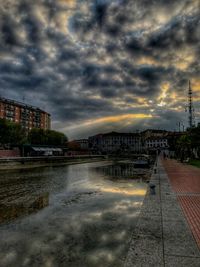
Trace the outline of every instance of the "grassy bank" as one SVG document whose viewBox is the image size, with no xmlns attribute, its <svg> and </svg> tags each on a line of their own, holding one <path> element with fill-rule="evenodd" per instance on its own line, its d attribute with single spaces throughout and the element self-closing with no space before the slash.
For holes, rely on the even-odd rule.
<svg viewBox="0 0 200 267">
<path fill-rule="evenodd" d="M 190 159 L 189 164 L 197 167 L 200 168 L 200 160 L 194 159 L 196 160 L 191 160 Z"/>
</svg>

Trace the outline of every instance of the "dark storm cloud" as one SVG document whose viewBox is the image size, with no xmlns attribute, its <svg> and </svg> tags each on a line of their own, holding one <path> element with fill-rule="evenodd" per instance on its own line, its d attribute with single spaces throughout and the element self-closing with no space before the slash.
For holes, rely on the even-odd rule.
<svg viewBox="0 0 200 267">
<path fill-rule="evenodd" d="M 32 1 L 20 0 L 14 4 L 8 0 L 4 0 L 1 5 L 0 16 L 0 95 L 18 100 L 24 95 L 29 103 L 46 108 L 52 115 L 54 125 L 73 124 L 78 122 L 103 117 L 123 114 L 128 112 L 149 114 L 149 109 L 154 109 L 155 114 L 162 118 L 163 126 L 169 127 L 170 123 L 180 119 L 183 114 L 168 110 L 168 106 L 163 107 L 163 113 L 160 101 L 164 101 L 162 95 L 164 90 L 168 90 L 164 95 L 175 91 L 178 95 L 175 105 L 181 105 L 178 98 L 182 93 L 183 88 L 187 88 L 188 78 L 195 79 L 199 77 L 200 67 L 198 59 L 199 52 L 200 18 L 195 0 L 177 0 L 173 1 L 155 0 L 104 0 L 82 1 L 40 0 Z M 145 119 L 144 126 L 150 124 L 156 127 L 162 121 Z M 163 88 L 166 83 L 170 83 L 167 89 Z M 181 65 L 181 60 L 187 61 Z M 130 130 L 138 125 L 132 125 Z"/>
<path fill-rule="evenodd" d="M 102 27 L 102 26 L 106 19 L 107 4 L 106 1 L 100 0 L 96 0 L 94 4 L 94 11 L 93 20 L 96 21 L 99 26 Z"/>
<path fill-rule="evenodd" d="M 17 38 L 13 25 L 14 27 L 15 22 L 11 17 L 5 14 L 6 15 L 2 15 L 1 20 L 1 27 L 2 41 L 4 48 L 12 46 L 19 45 L 20 41 L 19 43 L 18 36 Z"/>
<path fill-rule="evenodd" d="M 149 55 L 148 47 L 145 46 L 139 38 L 131 37 L 126 43 L 125 47 L 129 52 L 134 54 L 135 56 L 143 54 L 141 55 Z"/>
<path fill-rule="evenodd" d="M 77 60 L 78 55 L 77 54 L 73 49 L 71 49 L 65 48 L 67 49 L 63 49 L 60 53 L 59 58 L 58 56 L 58 61 L 60 61 L 60 60 L 65 62 L 66 61 L 73 60 Z"/>
<path fill-rule="evenodd" d="M 74 123 L 74 120 L 88 119 L 91 117 L 91 113 L 96 116 L 100 116 L 104 115 L 104 110 L 106 109 L 109 114 L 109 112 L 113 112 L 115 111 L 109 101 L 105 100 L 101 100 L 95 99 L 91 100 L 86 98 L 84 99 L 78 99 L 78 97 L 66 97 L 66 99 L 52 99 L 53 104 L 63 105 L 64 107 L 64 113 L 63 110 L 59 110 L 58 117 L 56 118 L 65 120 L 67 118 L 69 122 Z M 87 108 L 87 112 L 83 114 L 82 110 L 84 109 Z M 68 105 L 66 106 L 65 104 L 67 100 Z"/>
<path fill-rule="evenodd" d="M 21 18 L 21 22 L 22 24 L 25 28 L 27 34 L 28 40 L 31 44 L 39 42 L 41 34 L 42 34 L 41 29 L 42 25 L 37 19 L 34 15 L 32 11 L 32 6 L 26 1 L 22 1 L 19 5 L 18 10 L 19 14 L 22 14 Z"/>
<path fill-rule="evenodd" d="M 172 48 L 176 49 L 179 48 L 184 45 L 196 45 L 200 40 L 200 18 L 199 16 L 195 17 L 193 15 L 191 16 L 186 16 L 175 18 L 173 20 L 158 31 L 149 38 L 147 45 L 153 48 L 158 48 L 163 49 Z"/>
</svg>

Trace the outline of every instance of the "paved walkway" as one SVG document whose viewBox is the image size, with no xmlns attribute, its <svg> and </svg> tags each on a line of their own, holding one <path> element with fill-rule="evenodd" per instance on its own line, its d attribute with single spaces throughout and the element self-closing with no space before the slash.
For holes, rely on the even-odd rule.
<svg viewBox="0 0 200 267">
<path fill-rule="evenodd" d="M 156 185 L 156 195 L 151 195 L 148 189 L 148 191 L 143 204 L 137 226 L 132 236 L 132 239 L 124 267 L 150 267 L 148 266 L 157 267 L 200 267 L 200 251 L 194 238 L 177 199 L 177 195 L 172 189 L 168 179 L 168 176 L 161 161 L 159 159 L 157 167 L 157 173 L 152 175 L 150 182 Z M 168 171 L 170 170 L 173 175 L 175 172 L 170 162 L 164 163 L 165 167 L 168 165 Z M 184 197 L 186 195 L 178 195 L 178 199 Z M 184 189 L 181 189 L 183 193 L 186 188 L 186 181 Z M 178 188 L 180 189 L 180 184 L 177 184 Z M 175 175 L 173 179 L 175 184 Z M 183 203 L 182 199 L 179 203 Z M 192 196 L 193 198 L 193 190 L 192 192 Z"/>
<path fill-rule="evenodd" d="M 188 222 L 190 226 L 195 239 L 200 249 L 200 169 L 189 165 L 182 164 L 174 160 L 163 160 L 163 164 L 167 172 L 169 178 L 172 185 L 173 190 L 176 194 L 179 202 L 182 208 Z"/>
</svg>

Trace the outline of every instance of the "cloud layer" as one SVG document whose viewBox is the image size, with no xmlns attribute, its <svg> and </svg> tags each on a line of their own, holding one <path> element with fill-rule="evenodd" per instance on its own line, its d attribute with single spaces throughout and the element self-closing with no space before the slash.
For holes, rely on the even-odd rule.
<svg viewBox="0 0 200 267">
<path fill-rule="evenodd" d="M 194 0 L 104 0 L 37 0 L 33 1 L 23 0 L 16 1 L 6 0 L 0 0 L 0 95 L 6 97 L 18 100 L 22 100 L 45 109 L 52 114 L 52 120 L 53 128 L 64 131 L 72 138 L 89 136 L 88 135 L 111 130 L 128 131 L 150 127 L 164 128 L 173 130 L 177 127 L 177 123 L 181 121 L 187 126 L 187 117 L 184 111 L 187 100 L 187 94 L 188 80 L 191 79 L 194 92 L 197 121 L 199 116 L 198 109 L 200 94 L 200 65 L 199 61 L 200 49 L 200 0 Z"/>
</svg>

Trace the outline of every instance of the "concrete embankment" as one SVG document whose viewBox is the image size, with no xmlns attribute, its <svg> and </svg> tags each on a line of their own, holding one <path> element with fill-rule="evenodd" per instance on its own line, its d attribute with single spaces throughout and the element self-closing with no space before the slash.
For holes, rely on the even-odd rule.
<svg viewBox="0 0 200 267">
<path fill-rule="evenodd" d="M 12 170 L 19 169 L 32 168 L 50 166 L 59 166 L 71 164 L 85 163 L 89 162 L 93 162 L 103 160 L 105 160 L 105 157 L 100 155 L 86 155 L 84 156 L 73 156 L 75 157 L 69 156 L 49 157 L 29 157 L 9 158 L 0 158 L 0 171 L 3 170 Z"/>
<path fill-rule="evenodd" d="M 151 194 L 149 189 L 147 193 L 142 207 L 137 226 L 133 232 L 132 239 L 124 267 L 137 267 L 142 266 L 147 267 L 151 266 L 158 267 L 200 267 L 200 252 L 185 217 L 179 204 L 176 195 L 172 189 L 168 179 L 168 177 L 162 165 L 161 161 L 158 161 L 158 165 L 156 167 L 158 173 L 153 173 L 150 183 L 156 185 L 155 194 Z"/>
</svg>

